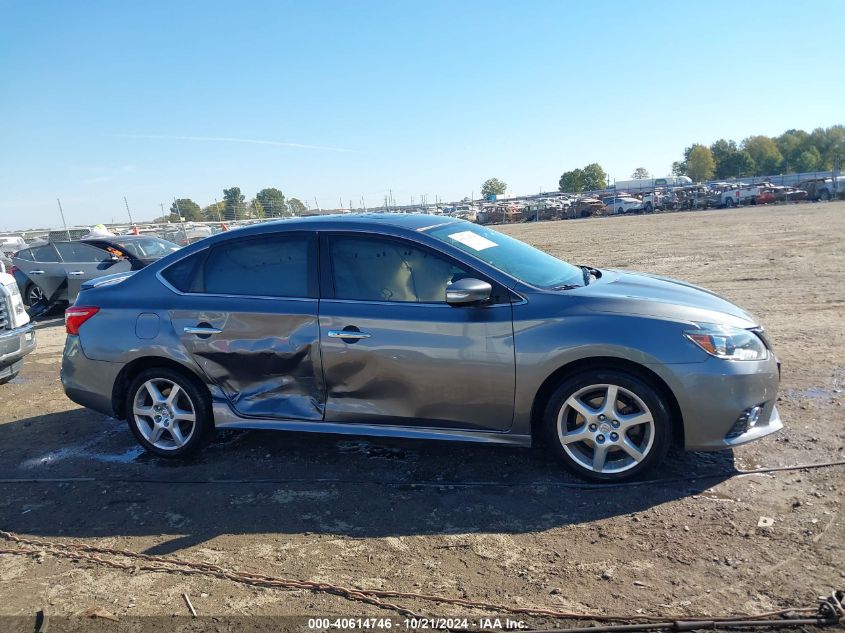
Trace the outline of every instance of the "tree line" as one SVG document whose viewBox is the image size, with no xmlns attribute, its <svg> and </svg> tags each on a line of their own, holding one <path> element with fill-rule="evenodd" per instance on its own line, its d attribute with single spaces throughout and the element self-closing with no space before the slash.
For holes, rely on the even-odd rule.
<svg viewBox="0 0 845 633">
<path fill-rule="evenodd" d="M 260 190 L 253 199 L 247 201 L 239 186 L 223 189 L 222 200 L 202 207 L 190 198 L 177 198 L 171 205 L 168 215 L 156 219 L 156 221 L 218 221 L 227 221 L 248 219 L 277 218 L 301 215 L 306 209 L 306 205 L 297 198 L 287 199 L 281 190 L 273 187 Z"/>
<path fill-rule="evenodd" d="M 791 129 L 776 137 L 761 135 L 750 136 L 738 143 L 734 140 L 720 139 L 708 146 L 696 143 L 685 149 L 682 160 L 673 162 L 672 170 L 674 175 L 686 175 L 696 182 L 707 180 L 770 175 L 784 173 L 799 173 L 840 169 L 845 158 L 845 125 L 836 125 L 828 128 L 817 128 L 809 133 L 803 130 Z"/>
<path fill-rule="evenodd" d="M 682 160 L 673 162 L 672 175 L 689 177 L 695 182 L 702 182 L 707 180 L 806 172 L 840 170 L 845 159 L 845 125 L 835 125 L 828 128 L 817 128 L 810 132 L 794 129 L 788 130 L 775 138 L 762 135 L 750 136 L 738 143 L 734 140 L 720 139 L 708 146 L 696 142 L 685 149 Z M 605 189 L 609 184 L 608 175 L 599 164 L 593 163 L 584 167 L 564 172 L 559 179 L 559 191 L 573 193 Z M 651 176 L 646 168 L 639 167 L 631 174 L 631 179 L 647 179 Z"/>
</svg>

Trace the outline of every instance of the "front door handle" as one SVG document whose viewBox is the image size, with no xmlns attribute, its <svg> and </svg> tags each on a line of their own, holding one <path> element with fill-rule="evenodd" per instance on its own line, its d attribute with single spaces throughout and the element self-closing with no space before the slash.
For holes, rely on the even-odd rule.
<svg viewBox="0 0 845 633">
<path fill-rule="evenodd" d="M 370 338 L 371 334 L 365 332 L 345 330 L 328 330 L 328 338 L 336 338 L 357 340 Z"/>
<path fill-rule="evenodd" d="M 43 270 L 34 270 L 30 271 L 26 274 L 33 275 L 41 275 L 45 273 L 45 271 Z"/>
<path fill-rule="evenodd" d="M 184 332 L 188 334 L 203 335 L 209 336 L 208 335 L 221 333 L 222 329 L 211 327 L 184 327 Z"/>
<path fill-rule="evenodd" d="M 85 274 L 84 271 L 72 271 L 68 273 L 68 274 L 72 276 L 81 276 Z"/>
</svg>

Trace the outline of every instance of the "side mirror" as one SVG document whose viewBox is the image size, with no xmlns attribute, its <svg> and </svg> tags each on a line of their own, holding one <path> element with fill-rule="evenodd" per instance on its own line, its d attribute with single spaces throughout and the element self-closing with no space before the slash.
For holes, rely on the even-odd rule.
<svg viewBox="0 0 845 633">
<path fill-rule="evenodd" d="M 457 281 L 447 286 L 446 291 L 446 302 L 450 305 L 457 306 L 479 304 L 489 300 L 492 293 L 492 286 L 487 282 L 472 278 L 465 278 Z"/>
</svg>

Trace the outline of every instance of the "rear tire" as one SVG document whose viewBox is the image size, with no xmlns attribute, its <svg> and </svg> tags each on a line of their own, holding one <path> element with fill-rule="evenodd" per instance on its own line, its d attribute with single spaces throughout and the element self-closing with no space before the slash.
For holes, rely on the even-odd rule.
<svg viewBox="0 0 845 633">
<path fill-rule="evenodd" d="M 672 425 L 668 407 L 659 391 L 648 382 L 633 374 L 616 370 L 589 370 L 563 380 L 549 399 L 543 414 L 543 428 L 548 445 L 565 468 L 584 479 L 603 482 L 622 481 L 636 476 L 662 462 L 672 442 Z"/>
<path fill-rule="evenodd" d="M 213 418 L 207 389 L 196 378 L 170 368 L 150 368 L 137 375 L 128 389 L 125 407 L 129 428 L 144 449 L 160 457 L 173 458 L 183 458 L 195 453 L 212 437 L 214 429 Z"/>
<path fill-rule="evenodd" d="M 34 283 L 30 283 L 25 288 L 22 299 L 27 307 L 31 307 L 44 299 L 44 294 L 40 287 Z"/>
</svg>

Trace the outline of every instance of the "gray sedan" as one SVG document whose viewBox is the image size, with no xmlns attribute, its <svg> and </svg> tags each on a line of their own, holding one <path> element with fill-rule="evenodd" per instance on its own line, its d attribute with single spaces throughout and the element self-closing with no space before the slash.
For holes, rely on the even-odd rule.
<svg viewBox="0 0 845 633">
<path fill-rule="evenodd" d="M 66 394 L 78 404 L 124 419 L 144 449 L 162 457 L 183 457 L 199 449 L 215 429 L 270 429 L 527 445 L 543 442 L 577 475 L 600 481 L 631 477 L 659 463 L 673 443 L 692 451 L 730 448 L 777 431 L 782 426 L 775 404 L 781 368 L 759 324 L 742 309 L 706 290 L 679 281 L 616 270 L 574 266 L 491 229 L 455 219 L 433 216 L 384 214 L 299 219 L 258 225 L 221 234 L 187 247 L 138 272 L 107 276 L 83 284 L 75 305 L 66 312 L 67 338 L 61 375 Z"/>
</svg>

